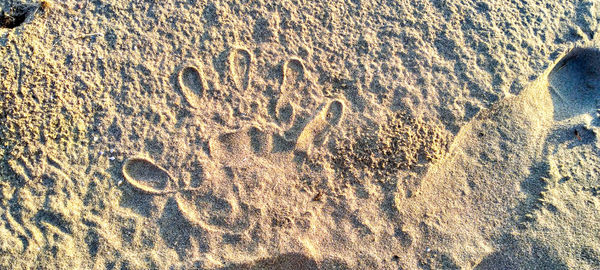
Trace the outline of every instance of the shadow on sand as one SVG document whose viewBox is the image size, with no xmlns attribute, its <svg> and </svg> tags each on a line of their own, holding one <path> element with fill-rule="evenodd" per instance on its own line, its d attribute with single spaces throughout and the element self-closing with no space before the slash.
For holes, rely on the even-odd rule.
<svg viewBox="0 0 600 270">
<path fill-rule="evenodd" d="M 300 253 L 287 253 L 274 257 L 261 259 L 253 262 L 228 266 L 220 269 L 223 270 L 231 270 L 235 269 L 252 270 L 266 269 L 277 270 L 285 270 L 289 269 L 298 270 L 331 269 L 350 269 L 350 267 L 344 262 L 338 259 L 328 259 L 318 262 L 312 258 Z"/>
</svg>

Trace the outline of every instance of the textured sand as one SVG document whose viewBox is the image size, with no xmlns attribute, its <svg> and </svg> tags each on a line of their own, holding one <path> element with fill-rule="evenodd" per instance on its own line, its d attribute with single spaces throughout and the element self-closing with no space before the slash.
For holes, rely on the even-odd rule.
<svg viewBox="0 0 600 270">
<path fill-rule="evenodd" d="M 600 44 L 595 40 L 600 6 L 594 1 L 553 2 L 463 1 L 312 1 L 250 2 L 158 1 L 3 1 L 0 19 L 0 73 L 0 269 L 537 269 L 600 269 L 600 183 L 599 148 Z"/>
</svg>

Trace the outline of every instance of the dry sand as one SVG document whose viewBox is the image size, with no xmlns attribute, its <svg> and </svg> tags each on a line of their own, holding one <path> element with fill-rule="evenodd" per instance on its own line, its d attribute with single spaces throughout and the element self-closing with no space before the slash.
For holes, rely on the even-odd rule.
<svg viewBox="0 0 600 270">
<path fill-rule="evenodd" d="M 600 269 L 600 153 L 599 144 L 600 44 L 595 39 L 600 13 L 600 5 L 593 1 L 385 1 L 280 1 L 227 2 L 134 0 L 0 1 L 0 7 L 7 12 L 0 17 L 0 269 Z"/>
</svg>

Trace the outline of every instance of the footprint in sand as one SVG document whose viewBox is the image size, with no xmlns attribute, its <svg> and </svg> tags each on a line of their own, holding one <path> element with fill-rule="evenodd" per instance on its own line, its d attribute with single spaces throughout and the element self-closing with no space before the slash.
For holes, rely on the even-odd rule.
<svg viewBox="0 0 600 270">
<path fill-rule="evenodd" d="M 178 80 L 179 86 L 184 97 L 190 106 L 197 109 L 200 105 L 200 101 L 204 94 L 207 88 L 207 84 L 200 65 L 188 64 L 181 68 L 178 74 Z"/>
<path fill-rule="evenodd" d="M 582 116 L 590 118 L 596 113 L 600 99 L 600 50 L 593 48 L 575 48 L 566 54 L 555 66 L 549 76 L 550 91 L 552 96 L 554 111 L 554 119 L 557 121 L 571 119 L 575 120 Z"/>
<path fill-rule="evenodd" d="M 280 87 L 280 96 L 276 104 L 275 112 L 276 114 L 277 120 L 281 126 L 287 129 L 292 125 L 295 119 L 295 113 L 294 104 L 296 93 L 302 86 L 305 76 L 305 67 L 301 59 L 293 57 L 284 63 L 282 81 Z"/>
<path fill-rule="evenodd" d="M 421 231 L 424 235 L 413 237 L 423 242 L 412 246 L 429 246 L 444 254 L 455 264 L 461 268 L 473 268 L 499 244 L 492 241 L 503 235 L 506 228 L 514 228 L 519 207 L 523 202 L 522 184 L 533 173 L 531 168 L 544 160 L 544 149 L 549 133 L 557 126 L 588 119 L 596 110 L 596 101 L 600 96 L 600 51 L 596 49 L 578 48 L 568 52 L 517 96 L 510 97 L 481 112 L 458 132 L 446 157 L 429 169 L 417 191 L 411 196 L 403 196 L 404 191 L 399 191 L 395 199 L 398 211 L 407 222 L 405 226 L 416 232 Z"/>
<path fill-rule="evenodd" d="M 240 233 L 250 228 L 253 222 L 246 209 L 238 204 L 237 198 L 222 198 L 225 196 L 217 196 L 211 191 L 207 191 L 200 188 L 182 187 L 175 187 L 175 180 L 168 171 L 146 158 L 135 157 L 127 160 L 124 164 L 122 170 L 125 179 L 129 184 L 140 192 L 156 196 L 173 196 L 182 215 L 190 224 L 200 227 L 209 231 L 227 233 Z"/>
<path fill-rule="evenodd" d="M 233 79 L 235 86 L 241 91 L 245 91 L 249 86 L 251 78 L 252 54 L 246 48 L 236 47 L 231 50 L 229 57 L 229 64 L 231 75 Z"/>
</svg>

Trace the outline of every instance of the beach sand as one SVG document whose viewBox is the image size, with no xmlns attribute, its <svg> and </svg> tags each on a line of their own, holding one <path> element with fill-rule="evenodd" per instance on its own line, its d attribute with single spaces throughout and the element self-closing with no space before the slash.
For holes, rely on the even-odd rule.
<svg viewBox="0 0 600 270">
<path fill-rule="evenodd" d="M 227 1 L 85 0 L 44 1 L 0 0 L 0 95 L 0 269 L 600 269 L 600 142 L 600 44 L 597 39 L 600 5 L 593 1 L 400 1 L 244 1 L 235 4 Z"/>
</svg>

